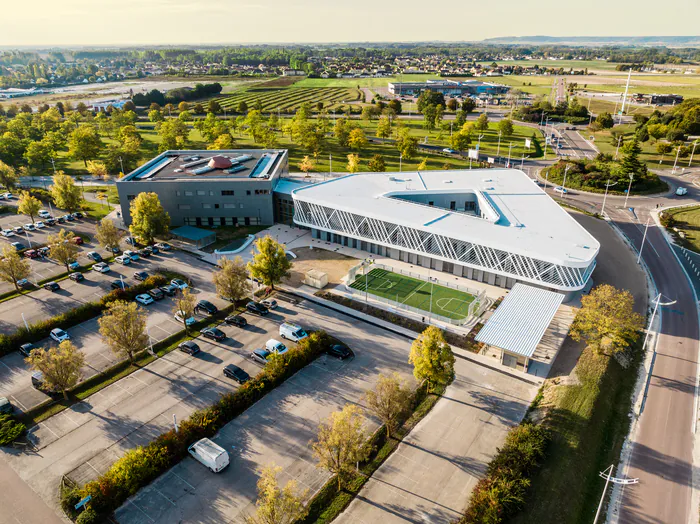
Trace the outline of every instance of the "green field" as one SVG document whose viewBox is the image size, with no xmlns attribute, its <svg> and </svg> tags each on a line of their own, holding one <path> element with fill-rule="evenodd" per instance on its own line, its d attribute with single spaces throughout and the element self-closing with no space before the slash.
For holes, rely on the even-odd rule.
<svg viewBox="0 0 700 524">
<path fill-rule="evenodd" d="M 300 87 L 296 85 L 292 87 L 267 88 L 263 87 L 256 87 L 240 90 L 228 95 L 222 96 L 217 99 L 223 108 L 233 111 L 240 102 L 245 102 L 250 109 L 259 101 L 262 105 L 262 111 L 267 112 L 281 111 L 286 113 L 296 111 L 302 103 L 309 102 L 314 106 L 319 102 L 323 103 L 324 108 L 331 109 L 340 105 L 360 100 L 361 94 L 359 90 L 353 88 L 333 87 L 320 87 L 314 88 Z"/>
<path fill-rule="evenodd" d="M 352 288 L 415 308 L 420 310 L 456 320 L 461 320 L 467 317 L 470 304 L 476 299 L 473 295 L 460 291 L 395 273 L 382 269 L 374 268 L 366 275 L 358 275 L 355 281 L 351 284 Z M 431 292 L 432 294 L 432 308 L 431 305 Z"/>
<path fill-rule="evenodd" d="M 673 226 L 685 234 L 685 242 L 690 249 L 696 252 L 700 253 L 700 206 L 696 207 L 689 207 L 673 209 L 668 211 L 663 212 L 673 217 L 678 222 Z"/>
</svg>

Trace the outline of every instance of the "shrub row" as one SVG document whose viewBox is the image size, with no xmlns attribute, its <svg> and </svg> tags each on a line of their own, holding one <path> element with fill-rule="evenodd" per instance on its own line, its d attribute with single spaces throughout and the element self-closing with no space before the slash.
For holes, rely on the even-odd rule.
<svg viewBox="0 0 700 524">
<path fill-rule="evenodd" d="M 222 395 L 214 405 L 195 412 L 181 423 L 177 434 L 174 429 L 162 434 L 146 445 L 129 451 L 96 480 L 80 488 L 65 491 L 62 497 L 62 506 L 67 515 L 73 519 L 78 518 L 73 508 L 76 501 L 88 495 L 93 496 L 89 506 L 99 521 L 103 521 L 132 495 L 187 456 L 187 447 L 201 438 L 212 437 L 219 429 L 242 413 L 269 392 L 281 384 L 288 378 L 306 366 L 323 353 L 331 342 L 331 338 L 324 332 L 315 332 L 285 354 L 275 358 L 255 377 L 233 392 Z"/>
<path fill-rule="evenodd" d="M 530 478 L 543 459 L 550 436 L 548 431 L 545 427 L 527 422 L 510 429 L 503 447 L 498 449 L 496 454 L 487 467 L 486 475 L 476 485 L 464 514 L 457 522 L 461 524 L 470 524 L 487 522 L 496 524 L 507 521 L 517 513 L 525 505 L 525 494 L 530 485 Z"/>
<path fill-rule="evenodd" d="M 13 442 L 23 434 L 26 428 L 24 424 L 19 421 L 11 414 L 0 414 L 0 446 L 4 446 Z"/>
<path fill-rule="evenodd" d="M 167 280 L 163 275 L 154 275 L 142 282 L 125 290 L 114 290 L 104 296 L 98 301 L 88 302 L 66 312 L 30 325 L 29 328 L 22 326 L 16 331 L 9 335 L 0 335 L 0 356 L 5 355 L 17 350 L 24 343 L 35 343 L 49 336 L 52 329 L 59 327 L 63 329 L 69 328 L 91 319 L 99 315 L 107 308 L 109 304 L 117 300 L 131 300 L 137 295 L 146 292 L 154 287 L 164 285 Z"/>
</svg>

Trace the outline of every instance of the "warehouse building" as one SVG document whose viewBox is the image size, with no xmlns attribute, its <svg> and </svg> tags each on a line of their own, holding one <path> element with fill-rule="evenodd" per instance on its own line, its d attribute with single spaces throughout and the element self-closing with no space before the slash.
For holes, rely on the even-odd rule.
<svg viewBox="0 0 700 524">
<path fill-rule="evenodd" d="M 364 173 L 351 175 L 292 190 L 294 224 L 311 229 L 316 238 L 506 288 L 522 282 L 563 293 L 567 299 L 586 287 L 594 268 L 600 244 L 523 172 L 515 169 L 491 169 L 388 173 Z"/>
<path fill-rule="evenodd" d="M 413 82 L 389 83 L 388 86 L 389 93 L 398 96 L 417 96 L 424 91 L 431 91 L 440 93 L 445 96 L 456 97 L 472 96 L 474 97 L 506 94 L 510 88 L 503 85 L 482 82 L 474 80 L 465 81 L 447 80 L 428 80 L 424 82 Z"/>
</svg>

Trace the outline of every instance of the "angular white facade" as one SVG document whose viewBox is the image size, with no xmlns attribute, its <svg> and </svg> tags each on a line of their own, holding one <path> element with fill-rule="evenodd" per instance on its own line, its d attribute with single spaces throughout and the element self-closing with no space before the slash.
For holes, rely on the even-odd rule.
<svg viewBox="0 0 700 524">
<path fill-rule="evenodd" d="M 424 257 L 452 264 L 450 272 L 471 278 L 475 274 L 500 276 L 503 287 L 511 287 L 513 281 L 522 281 L 565 292 L 572 292 L 584 288 L 594 268 L 600 244 L 521 171 L 501 169 L 479 170 L 355 174 L 302 188 L 293 191 L 295 223 L 340 238 L 358 248 L 370 243 L 380 254 L 419 263 Z"/>
</svg>

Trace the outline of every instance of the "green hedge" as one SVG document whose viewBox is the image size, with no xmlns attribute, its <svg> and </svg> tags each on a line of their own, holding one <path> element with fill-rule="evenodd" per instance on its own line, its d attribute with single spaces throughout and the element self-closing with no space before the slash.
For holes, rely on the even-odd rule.
<svg viewBox="0 0 700 524">
<path fill-rule="evenodd" d="M 315 332 L 285 354 L 274 358 L 258 375 L 236 390 L 223 395 L 214 405 L 195 412 L 181 423 L 177 434 L 172 430 L 160 435 L 147 445 L 129 451 L 96 480 L 84 485 L 77 493 L 71 490 L 64 494 L 63 508 L 70 517 L 77 518 L 69 503 L 76 497 L 93 496 L 90 506 L 103 520 L 139 490 L 186 457 L 188 446 L 201 438 L 212 437 L 220 429 L 294 374 L 310 363 L 326 350 L 332 339 L 324 332 Z"/>
<path fill-rule="evenodd" d="M 18 330 L 9 335 L 0 335 L 0 356 L 5 355 L 17 350 L 20 346 L 26 343 L 35 343 L 49 336 L 52 329 L 59 327 L 63 329 L 67 329 L 93 318 L 102 313 L 110 303 L 116 300 L 132 300 L 137 295 L 146 292 L 154 287 L 164 285 L 167 279 L 159 274 L 148 278 L 142 282 L 125 290 L 114 290 L 102 297 L 99 301 L 86 303 L 59 315 L 29 325 L 29 329 L 25 326 L 21 326 Z"/>
<path fill-rule="evenodd" d="M 548 430 L 542 426 L 526 422 L 510 430 L 507 436 L 503 447 L 499 449 L 487 467 L 486 476 L 477 483 L 473 491 L 467 508 L 464 514 L 457 522 L 461 524 L 467 524 L 487 522 L 495 524 L 505 522 L 517 513 L 525 505 L 525 496 L 530 484 L 530 478 L 543 459 L 550 436 Z"/>
<path fill-rule="evenodd" d="M 23 434 L 26 429 L 25 425 L 19 421 L 11 414 L 0 414 L 0 446 L 4 446 L 13 442 Z"/>
</svg>

